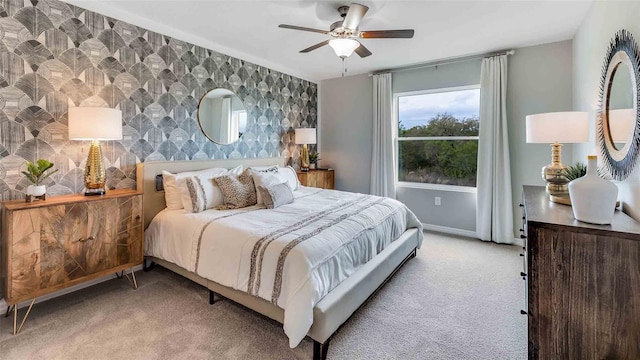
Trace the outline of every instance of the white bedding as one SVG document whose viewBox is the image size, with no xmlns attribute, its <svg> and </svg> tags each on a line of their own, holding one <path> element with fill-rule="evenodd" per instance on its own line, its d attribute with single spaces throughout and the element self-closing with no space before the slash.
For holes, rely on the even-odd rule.
<svg viewBox="0 0 640 360">
<path fill-rule="evenodd" d="M 421 224 L 411 211 L 396 200 L 367 195 L 303 187 L 294 193 L 295 202 L 272 210 L 257 206 L 234 210 L 208 210 L 200 213 L 188 214 L 183 210 L 162 210 L 153 220 L 145 232 L 145 255 L 157 257 L 171 262 L 214 282 L 258 296 L 284 309 L 284 330 L 290 340 L 290 346 L 295 347 L 306 335 L 313 321 L 313 308 L 320 299 L 409 228 L 419 228 L 419 245 L 422 240 Z"/>
</svg>

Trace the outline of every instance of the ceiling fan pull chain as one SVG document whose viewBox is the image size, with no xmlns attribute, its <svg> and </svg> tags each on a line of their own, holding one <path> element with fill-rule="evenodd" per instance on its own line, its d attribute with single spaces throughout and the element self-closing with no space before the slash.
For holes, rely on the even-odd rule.
<svg viewBox="0 0 640 360">
<path fill-rule="evenodd" d="M 347 70 L 346 67 L 345 62 L 346 58 L 345 57 L 341 57 L 342 61 L 342 77 L 344 77 Z"/>
</svg>

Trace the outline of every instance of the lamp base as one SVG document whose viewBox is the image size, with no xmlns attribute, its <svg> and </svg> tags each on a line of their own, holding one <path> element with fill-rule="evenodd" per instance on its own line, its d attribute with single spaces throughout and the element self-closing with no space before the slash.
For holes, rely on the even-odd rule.
<svg viewBox="0 0 640 360">
<path fill-rule="evenodd" d="M 564 174 L 565 167 L 561 162 L 561 147 L 562 145 L 557 142 L 551 145 L 552 149 L 552 163 L 547 165 L 542 168 L 541 174 L 547 185 L 546 190 L 552 195 L 568 197 L 568 187 L 567 185 L 569 181 Z"/>
<path fill-rule="evenodd" d="M 303 144 L 301 156 L 301 171 L 305 172 L 309 171 L 310 163 L 308 148 L 307 144 Z"/>
<path fill-rule="evenodd" d="M 86 189 L 84 195 L 87 196 L 101 196 L 106 194 L 106 189 L 102 188 L 100 189 Z"/>
<path fill-rule="evenodd" d="M 105 195 L 106 173 L 103 165 L 100 145 L 99 141 L 92 141 L 86 163 L 84 175 L 85 186 L 86 190 L 85 195 L 89 196 L 94 195 Z"/>
</svg>

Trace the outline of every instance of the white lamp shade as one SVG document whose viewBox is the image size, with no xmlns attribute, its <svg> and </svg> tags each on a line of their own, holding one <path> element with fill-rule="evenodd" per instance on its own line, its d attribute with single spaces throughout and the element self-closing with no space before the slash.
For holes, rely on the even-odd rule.
<svg viewBox="0 0 640 360">
<path fill-rule="evenodd" d="M 68 131 L 70 140 L 118 140 L 122 139 L 122 112 L 116 109 L 97 107 L 74 107 L 69 109 L 68 116 Z"/>
<path fill-rule="evenodd" d="M 333 39 L 329 41 L 329 44 L 333 49 L 337 56 L 342 57 L 348 57 L 352 54 L 354 50 L 360 46 L 359 42 L 353 39 Z"/>
<path fill-rule="evenodd" d="M 587 112 L 556 112 L 552 113 L 545 113 L 526 116 L 526 143 L 579 143 L 588 142 L 589 138 L 589 118 Z"/>
<path fill-rule="evenodd" d="M 298 144 L 316 144 L 316 129 L 314 128 L 297 128 L 299 129 L 295 129 L 295 143 Z"/>
<path fill-rule="evenodd" d="M 619 143 L 628 142 L 632 138 L 636 120 L 636 112 L 632 107 L 627 109 L 617 109 L 608 111 L 608 125 L 612 140 Z"/>
</svg>

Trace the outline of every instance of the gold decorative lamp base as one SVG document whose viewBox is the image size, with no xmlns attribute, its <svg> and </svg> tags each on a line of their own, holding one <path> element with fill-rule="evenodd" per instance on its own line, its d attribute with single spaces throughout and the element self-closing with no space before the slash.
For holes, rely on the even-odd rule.
<svg viewBox="0 0 640 360">
<path fill-rule="evenodd" d="M 105 195 L 106 171 L 102 162 L 102 157 L 100 144 L 98 140 L 93 140 L 90 147 L 84 174 L 86 191 L 85 192 L 85 196 L 100 195 Z"/>
<path fill-rule="evenodd" d="M 301 171 L 309 171 L 310 163 L 308 148 L 307 144 L 303 144 L 301 156 Z"/>
<path fill-rule="evenodd" d="M 557 142 L 551 145 L 552 149 L 552 163 L 543 167 L 542 170 L 542 177 L 547 183 L 547 190 L 551 195 L 566 196 L 568 197 L 568 189 L 567 184 L 569 182 L 564 173 L 565 167 L 561 162 L 561 149 L 562 145 Z"/>
</svg>

